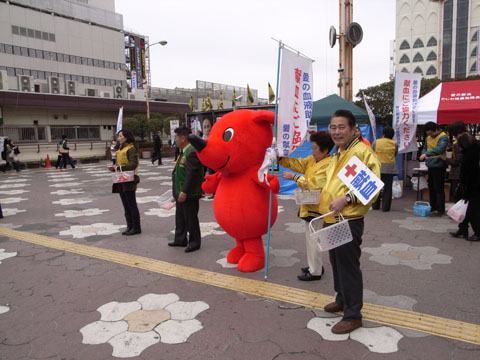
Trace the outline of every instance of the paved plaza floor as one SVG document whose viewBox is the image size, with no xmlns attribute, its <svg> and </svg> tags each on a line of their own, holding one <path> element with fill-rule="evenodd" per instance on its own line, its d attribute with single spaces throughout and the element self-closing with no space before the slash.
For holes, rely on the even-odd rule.
<svg viewBox="0 0 480 360">
<path fill-rule="evenodd" d="M 450 237 L 447 232 L 457 229 L 457 224 L 446 216 L 439 218 L 416 217 L 413 213 L 415 192 L 406 192 L 403 198 L 394 200 L 390 213 L 370 210 L 365 220 L 361 264 L 364 280 L 364 326 L 348 335 L 335 335 L 329 330 L 342 316 L 321 311 L 322 307 L 333 299 L 333 281 L 328 255 L 324 253 L 325 273 L 321 281 L 303 282 L 296 279 L 301 267 L 306 266 L 304 225 L 297 217 L 298 208 L 292 196 L 279 195 L 279 215 L 271 233 L 268 280 L 263 271 L 243 274 L 226 262 L 226 255 L 235 243 L 217 224 L 212 209 L 213 200 L 205 198 L 200 201 L 202 249 L 187 254 L 180 248 L 167 247 L 167 243 L 173 239 L 175 209 L 163 210 L 158 205 L 156 199 L 171 187 L 172 160 L 168 158 L 162 167 L 141 160 L 137 198 L 142 219 L 142 235 L 126 237 L 120 234 L 126 228 L 119 194 L 111 194 L 111 175 L 107 170 L 108 162 L 80 166 L 74 170 L 45 169 L 2 174 L 0 178 L 0 199 L 5 217 L 0 222 L 0 359 L 207 359 L 311 360 L 330 359 L 444 359 L 467 360 L 480 359 L 480 244 Z"/>
</svg>

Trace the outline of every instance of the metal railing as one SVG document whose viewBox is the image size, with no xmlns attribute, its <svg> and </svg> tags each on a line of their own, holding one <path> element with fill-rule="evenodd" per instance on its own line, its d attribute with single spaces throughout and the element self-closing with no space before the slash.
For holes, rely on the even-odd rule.
<svg viewBox="0 0 480 360">
<path fill-rule="evenodd" d="M 58 152 L 60 144 L 50 143 L 39 143 L 37 144 L 19 144 L 18 147 L 21 153 L 32 152 L 38 153 L 43 152 Z M 69 142 L 69 147 L 71 152 L 86 150 L 89 151 L 103 149 L 107 149 L 111 146 L 109 141 L 100 141 L 96 142 L 90 141 L 92 142 Z"/>
</svg>

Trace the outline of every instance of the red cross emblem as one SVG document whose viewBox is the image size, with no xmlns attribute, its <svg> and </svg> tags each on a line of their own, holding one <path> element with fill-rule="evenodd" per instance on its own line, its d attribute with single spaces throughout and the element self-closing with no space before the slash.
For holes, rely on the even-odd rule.
<svg viewBox="0 0 480 360">
<path fill-rule="evenodd" d="M 346 170 L 345 177 L 351 176 L 350 175 L 354 176 L 358 173 L 355 170 L 357 166 L 355 163 L 353 166 L 348 165 L 345 167 L 347 171 Z"/>
</svg>

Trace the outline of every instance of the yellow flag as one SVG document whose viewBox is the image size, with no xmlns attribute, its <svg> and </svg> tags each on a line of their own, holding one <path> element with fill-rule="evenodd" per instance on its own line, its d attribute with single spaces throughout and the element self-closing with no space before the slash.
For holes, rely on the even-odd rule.
<svg viewBox="0 0 480 360">
<path fill-rule="evenodd" d="M 276 97 L 275 98 L 275 94 L 269 82 L 268 83 L 268 88 L 269 100 L 269 104 L 273 103 L 274 102 Z"/>
<path fill-rule="evenodd" d="M 206 111 L 207 109 L 207 107 L 205 99 L 203 99 L 202 102 L 202 111 Z"/>
<path fill-rule="evenodd" d="M 232 108 L 235 108 L 236 104 L 236 92 L 234 88 L 232 98 Z"/>
<path fill-rule="evenodd" d="M 250 89 L 248 83 L 247 86 L 247 105 L 253 105 L 254 99 L 253 95 Z"/>
<path fill-rule="evenodd" d="M 193 96 L 191 96 L 189 104 L 190 111 L 193 112 L 194 110 L 194 103 Z"/>
<path fill-rule="evenodd" d="M 222 109 L 224 109 L 223 100 L 224 100 L 223 98 L 223 94 L 224 93 L 220 92 L 220 98 L 217 104 L 217 110 Z"/>
</svg>

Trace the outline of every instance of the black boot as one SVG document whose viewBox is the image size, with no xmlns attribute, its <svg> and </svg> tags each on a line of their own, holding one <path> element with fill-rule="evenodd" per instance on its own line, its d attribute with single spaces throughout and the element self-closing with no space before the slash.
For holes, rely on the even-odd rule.
<svg viewBox="0 0 480 360">
<path fill-rule="evenodd" d="M 139 216 L 134 218 L 133 219 L 133 225 L 131 230 L 127 231 L 125 235 L 130 235 L 141 234 L 140 218 Z"/>
<path fill-rule="evenodd" d="M 455 232 L 451 232 L 449 233 L 452 237 L 459 238 L 461 237 L 468 238 L 468 229 L 460 229 L 460 228 Z"/>
<path fill-rule="evenodd" d="M 127 235 L 127 233 L 131 231 L 133 226 L 133 223 L 130 215 L 125 214 L 125 216 L 127 224 L 127 229 L 121 233 L 123 234 L 121 235 Z"/>
</svg>

